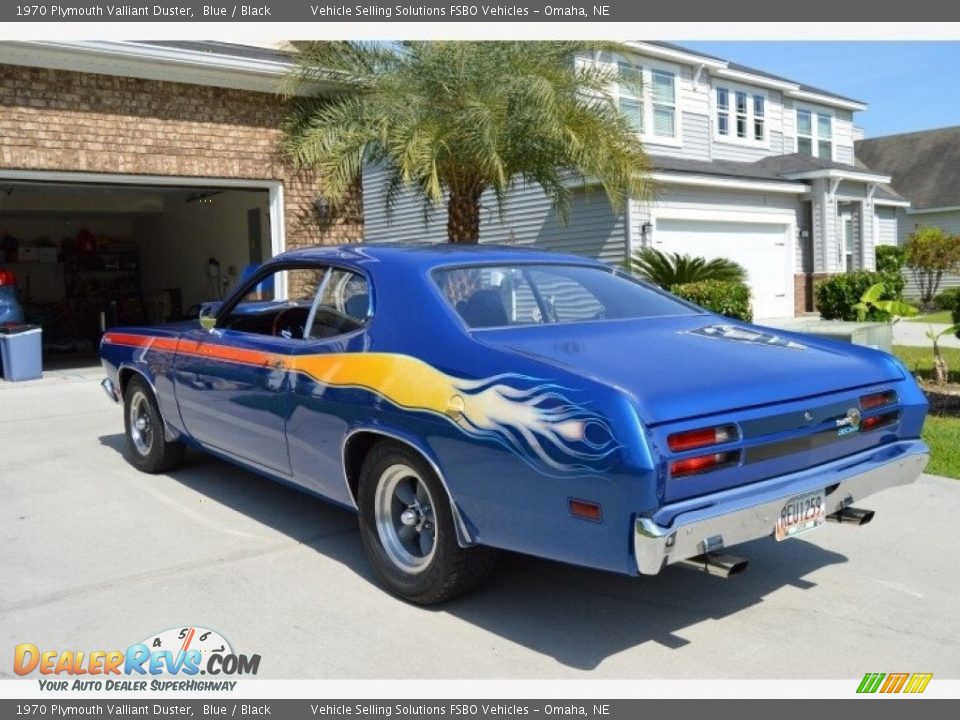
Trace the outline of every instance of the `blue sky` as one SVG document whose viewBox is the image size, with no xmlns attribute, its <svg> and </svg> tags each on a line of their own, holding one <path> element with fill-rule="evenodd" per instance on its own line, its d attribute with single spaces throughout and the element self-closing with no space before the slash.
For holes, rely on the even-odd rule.
<svg viewBox="0 0 960 720">
<path fill-rule="evenodd" d="M 796 41 L 792 42 L 736 41 L 685 42 L 679 40 L 677 44 L 866 102 L 869 109 L 855 114 L 855 122 L 870 137 L 948 126 L 960 125 L 960 43 L 927 41 L 915 42 L 878 42 Z"/>
</svg>

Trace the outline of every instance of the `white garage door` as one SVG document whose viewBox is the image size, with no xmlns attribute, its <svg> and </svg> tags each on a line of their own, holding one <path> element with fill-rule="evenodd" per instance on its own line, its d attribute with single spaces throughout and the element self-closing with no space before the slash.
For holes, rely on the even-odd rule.
<svg viewBox="0 0 960 720">
<path fill-rule="evenodd" d="M 793 316 L 792 296 L 787 279 L 792 279 L 788 264 L 787 232 L 788 226 L 784 224 L 686 220 L 660 218 L 657 222 L 654 235 L 655 247 L 663 251 L 684 253 L 709 259 L 721 257 L 735 261 L 746 269 L 752 296 L 754 319 Z"/>
</svg>

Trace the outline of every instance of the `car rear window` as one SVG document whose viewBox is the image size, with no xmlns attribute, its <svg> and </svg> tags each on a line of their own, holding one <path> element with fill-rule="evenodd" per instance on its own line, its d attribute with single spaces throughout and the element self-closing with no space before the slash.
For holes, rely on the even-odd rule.
<svg viewBox="0 0 960 720">
<path fill-rule="evenodd" d="M 445 268 L 434 271 L 434 278 L 446 299 L 471 329 L 557 323 L 569 323 L 698 314 L 698 310 L 659 290 L 623 274 L 603 267 L 557 264 L 517 264 Z"/>
</svg>

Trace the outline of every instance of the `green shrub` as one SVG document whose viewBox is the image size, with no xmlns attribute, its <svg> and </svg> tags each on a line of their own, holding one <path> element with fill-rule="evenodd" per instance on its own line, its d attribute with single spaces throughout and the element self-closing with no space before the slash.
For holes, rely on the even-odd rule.
<svg viewBox="0 0 960 720">
<path fill-rule="evenodd" d="M 954 307 L 952 311 L 952 319 L 953 325 L 958 327 L 958 331 L 956 333 L 956 337 L 960 340 L 960 293 L 958 293 L 956 297 L 956 301 Z"/>
<path fill-rule="evenodd" d="M 881 245 L 876 247 L 876 267 L 878 272 L 884 273 L 899 274 L 904 266 L 905 262 L 905 249 L 899 246 Z"/>
<path fill-rule="evenodd" d="M 626 264 L 627 270 L 665 289 L 680 285 L 705 281 L 743 282 L 746 278 L 746 270 L 736 262 L 723 258 L 716 258 L 708 261 L 703 257 L 674 253 L 666 253 L 651 247 L 645 247 L 633 254 Z"/>
<path fill-rule="evenodd" d="M 815 292 L 818 310 L 824 319 L 835 319 L 847 321 L 857 321 L 857 312 L 855 308 L 868 288 L 881 282 L 885 288 L 879 300 L 900 300 L 905 282 L 901 276 L 892 277 L 886 273 L 863 271 L 857 271 L 835 275 L 817 284 Z M 872 306 L 866 316 L 866 321 L 890 321 L 890 314 Z"/>
<path fill-rule="evenodd" d="M 953 310 L 960 298 L 960 287 L 945 290 L 936 295 L 933 300 L 934 307 L 939 311 L 949 310 Z"/>
<path fill-rule="evenodd" d="M 675 285 L 671 288 L 671 292 L 710 311 L 732 318 L 743 320 L 748 322 L 752 321 L 752 313 L 749 288 L 743 282 L 735 282 L 715 280 L 704 281 Z"/>
</svg>

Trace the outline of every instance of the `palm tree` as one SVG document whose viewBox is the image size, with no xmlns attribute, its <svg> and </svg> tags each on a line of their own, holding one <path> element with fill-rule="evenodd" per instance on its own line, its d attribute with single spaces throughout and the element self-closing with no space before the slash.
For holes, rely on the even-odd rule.
<svg viewBox="0 0 960 720">
<path fill-rule="evenodd" d="M 694 257 L 678 253 L 666 253 L 651 247 L 645 247 L 635 253 L 625 264 L 627 270 L 667 290 L 678 285 L 711 280 L 729 282 L 743 282 L 746 278 L 745 269 L 736 262 L 723 258 L 716 258 L 709 261 L 702 257 Z"/>
<path fill-rule="evenodd" d="M 649 163 L 639 140 L 608 91 L 618 79 L 614 64 L 576 61 L 594 52 L 625 52 L 622 46 L 612 43 L 536 42 L 399 42 L 397 43 L 323 42 L 297 43 L 296 69 L 288 79 L 291 107 L 284 129 L 283 151 L 295 166 L 313 170 L 333 207 L 350 200 L 365 163 L 382 164 L 390 175 L 385 201 L 389 212 L 402 188 L 412 188 L 423 201 L 425 222 L 433 209 L 446 200 L 448 240 L 455 243 L 476 243 L 479 239 L 482 196 L 490 191 L 502 216 L 507 193 L 518 182 L 539 184 L 547 194 L 562 221 L 567 221 L 572 186 L 600 184 L 617 213 L 629 198 L 647 195 Z M 328 88 L 324 96 L 302 97 L 304 91 L 317 86 Z M 626 75 L 618 81 L 635 85 L 640 81 Z"/>
</svg>

